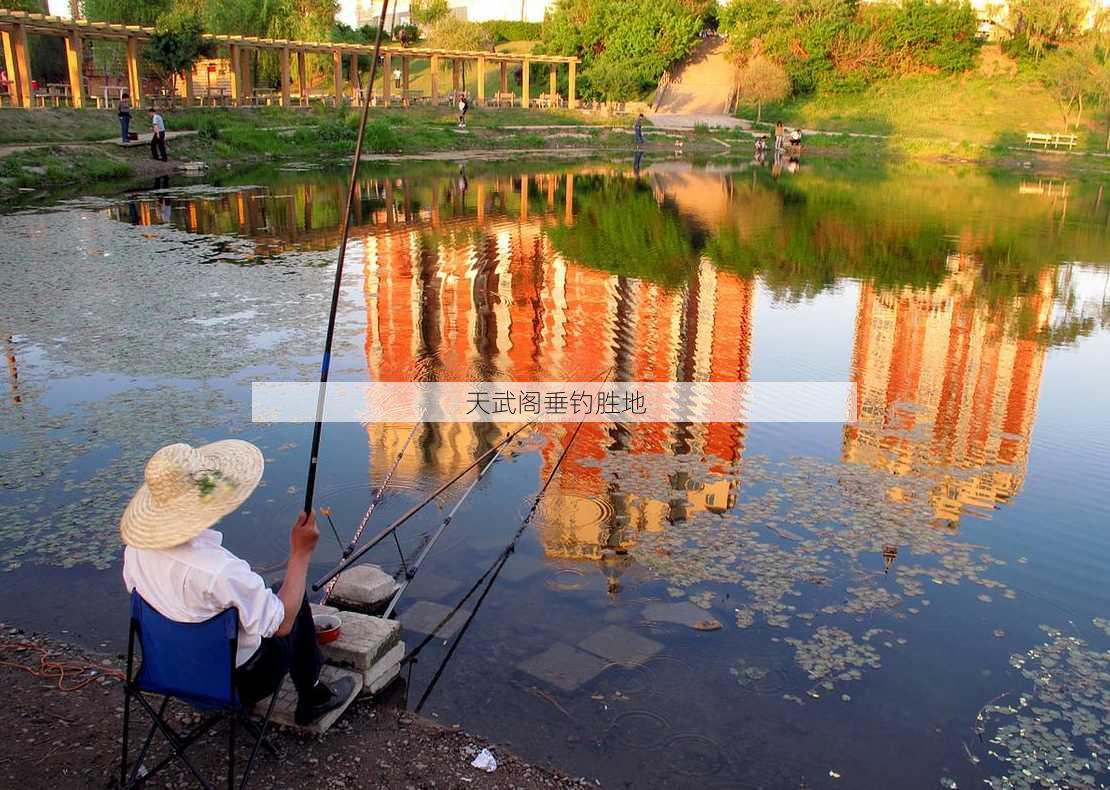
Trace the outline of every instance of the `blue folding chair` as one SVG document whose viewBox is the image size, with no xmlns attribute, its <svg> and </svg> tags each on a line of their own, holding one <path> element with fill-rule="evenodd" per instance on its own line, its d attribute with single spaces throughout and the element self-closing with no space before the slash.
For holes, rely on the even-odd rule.
<svg viewBox="0 0 1110 790">
<path fill-rule="evenodd" d="M 180 759 L 204 788 L 212 788 L 185 754 L 186 749 L 225 719 L 228 723 L 227 781 L 229 790 L 235 788 L 235 735 L 241 724 L 255 740 L 240 786 L 246 786 L 259 746 L 264 746 L 276 756 L 274 748 L 264 737 L 278 694 L 274 693 L 260 727 L 250 720 L 248 710 L 239 697 L 235 683 L 238 624 L 238 610 L 230 608 L 203 622 L 183 623 L 164 618 L 136 592 L 132 592 L 123 725 L 121 787 L 128 788 L 140 785 L 175 759 Z M 154 720 L 133 767 L 128 772 L 128 754 L 131 702 L 137 699 Z M 163 718 L 170 699 L 180 700 L 205 713 L 200 723 L 185 731 L 175 731 Z M 171 753 L 140 777 L 142 764 L 156 732 L 160 732 L 170 745 Z M 141 649 L 141 663 L 137 673 L 133 673 L 136 641 Z M 163 696 L 160 708 L 155 709 L 147 695 Z"/>
</svg>

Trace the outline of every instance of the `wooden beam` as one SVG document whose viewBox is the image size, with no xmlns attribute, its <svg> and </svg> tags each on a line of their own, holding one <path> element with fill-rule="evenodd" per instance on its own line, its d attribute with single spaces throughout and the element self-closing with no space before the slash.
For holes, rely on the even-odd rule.
<svg viewBox="0 0 1110 790">
<path fill-rule="evenodd" d="M 388 108 L 391 102 L 393 77 L 392 68 L 392 57 L 390 53 L 383 53 L 382 71 L 383 83 L 382 95 L 384 106 Z"/>
<path fill-rule="evenodd" d="M 478 106 L 485 105 L 485 82 L 486 62 L 485 58 L 479 58 L 477 62 L 476 71 L 477 97 Z"/>
<path fill-rule="evenodd" d="M 455 57 L 452 61 L 452 93 L 457 94 L 460 89 L 459 83 L 460 71 L 459 67 L 460 63 L 458 59 Z M 457 97 L 453 96 L 453 101 Z"/>
<path fill-rule="evenodd" d="M 22 80 L 19 75 L 19 67 L 16 59 L 12 32 L 5 29 L 0 31 L 4 55 L 6 73 L 9 79 L 9 98 L 13 107 L 23 107 L 22 92 Z"/>
<path fill-rule="evenodd" d="M 185 90 L 185 100 L 186 106 L 191 107 L 195 101 L 195 94 L 192 68 L 185 70 L 183 77 Z"/>
<path fill-rule="evenodd" d="M 508 63 L 503 60 L 500 63 L 500 86 L 499 90 L 502 94 L 508 92 L 508 80 L 507 69 Z"/>
<path fill-rule="evenodd" d="M 80 108 L 84 106 L 84 88 L 82 76 L 82 40 L 78 33 L 74 32 L 64 38 L 69 83 L 71 96 L 71 103 L 74 108 Z"/>
<path fill-rule="evenodd" d="M 139 43 L 137 37 L 129 36 L 126 42 L 126 56 L 130 98 L 133 109 L 141 109 L 143 105 L 141 74 L 139 64 Z"/>
<path fill-rule="evenodd" d="M 411 59 L 407 56 L 402 56 L 402 100 L 405 107 L 410 106 L 410 65 Z"/>
<path fill-rule="evenodd" d="M 239 56 L 240 60 L 242 77 L 242 104 L 253 105 L 254 89 L 254 76 L 252 66 L 252 50 L 245 47 L 241 47 Z"/>
<path fill-rule="evenodd" d="M 567 105 L 568 109 L 572 109 L 576 108 L 576 61 L 571 61 L 568 65 L 568 86 Z"/>
<path fill-rule="evenodd" d="M 528 108 L 530 105 L 530 61 L 526 59 L 522 61 L 522 85 L 521 108 Z"/>
<path fill-rule="evenodd" d="M 358 55 L 353 53 L 348 56 L 348 79 L 350 83 L 351 97 L 352 105 L 358 106 L 359 102 L 359 96 L 360 78 L 358 60 Z M 372 84 L 367 90 L 373 91 Z"/>
<path fill-rule="evenodd" d="M 290 84 L 291 80 L 290 69 L 290 51 L 288 47 L 283 47 L 280 52 L 280 78 L 281 84 L 280 88 L 281 104 L 282 108 L 289 108 L 291 101 Z"/>
<path fill-rule="evenodd" d="M 549 68 L 549 93 L 552 106 L 555 106 L 555 102 L 557 94 L 557 81 L 556 66 L 552 63 Z"/>
<path fill-rule="evenodd" d="M 431 93 L 433 104 L 438 103 L 439 95 L 439 57 L 434 55 L 430 59 Z"/>
<path fill-rule="evenodd" d="M 230 90 L 231 94 L 230 98 L 233 105 L 239 105 L 242 92 L 242 77 L 239 65 L 239 46 L 232 43 L 229 47 L 229 68 Z"/>
<path fill-rule="evenodd" d="M 309 91 L 307 65 L 307 58 L 305 50 L 299 49 L 297 53 L 298 63 L 299 93 L 299 97 L 301 106 L 308 106 L 309 102 Z"/>
<path fill-rule="evenodd" d="M 342 55 L 340 50 L 337 48 L 332 50 L 333 61 L 334 99 L 337 108 L 342 105 L 343 86 L 342 69 Z"/>
</svg>

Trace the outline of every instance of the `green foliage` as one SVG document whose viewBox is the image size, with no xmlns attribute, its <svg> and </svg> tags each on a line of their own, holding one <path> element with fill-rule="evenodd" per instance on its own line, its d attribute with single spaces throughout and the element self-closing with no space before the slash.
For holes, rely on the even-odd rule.
<svg viewBox="0 0 1110 790">
<path fill-rule="evenodd" d="M 426 26 L 432 25 L 449 14 L 449 6 L 447 0 L 411 0 L 410 7 L 410 18 L 419 25 Z"/>
<path fill-rule="evenodd" d="M 435 48 L 459 50 L 491 50 L 493 46 L 493 38 L 486 28 L 478 23 L 461 20 L 453 16 L 444 16 L 431 26 L 426 37 L 428 46 Z"/>
<path fill-rule="evenodd" d="M 557 0 L 542 26 L 542 51 L 549 54 L 579 56 L 583 61 L 579 91 L 582 96 L 612 100 L 633 99 L 654 88 L 665 69 L 690 52 L 702 27 L 707 6 L 694 7 L 680 0 L 626 0 L 616 3 L 605 0 Z"/>
<path fill-rule="evenodd" d="M 1096 76 L 1099 65 L 1089 51 L 1070 47 L 1053 51 L 1044 57 L 1041 64 L 1041 81 L 1055 102 L 1062 116 L 1065 130 L 1071 124 L 1073 111 L 1082 112 L 1084 95 L 1097 94 L 1101 87 Z"/>
<path fill-rule="evenodd" d="M 860 4 L 857 0 L 784 0 L 770 3 L 759 0 L 733 0 L 720 10 L 720 27 L 729 34 L 738 55 L 763 54 L 785 67 L 795 92 L 859 90 L 891 72 L 908 73 L 919 70 L 962 71 L 972 67 L 977 50 L 977 17 L 967 0 L 903 0 L 897 3 Z"/>
<path fill-rule="evenodd" d="M 154 25 L 162 14 L 170 10 L 172 0 L 83 0 L 82 7 L 86 16 L 89 20 L 129 24 Z"/>
<path fill-rule="evenodd" d="M 211 117 L 206 117 L 197 123 L 196 128 L 199 139 L 208 142 L 214 141 L 220 139 L 220 131 L 218 126 Z"/>
<path fill-rule="evenodd" d="M 1077 37 L 1090 6 L 1083 0 L 1011 0 L 1008 6 L 1010 33 L 1007 50 L 1015 56 L 1029 55 L 1038 61 L 1050 50 Z"/>
<path fill-rule="evenodd" d="M 780 101 L 790 95 L 791 86 L 789 77 L 782 67 L 760 54 L 749 60 L 739 71 L 737 78 L 737 85 L 741 101 L 757 105 L 757 120 L 761 120 L 762 106 L 765 102 Z"/>
<path fill-rule="evenodd" d="M 504 43 L 510 41 L 527 41 L 538 40 L 541 36 L 542 23 L 536 23 L 513 20 L 489 20 L 480 23 L 492 36 L 494 44 Z"/>
<path fill-rule="evenodd" d="M 179 6 L 160 17 L 154 34 L 142 52 L 147 60 L 167 73 L 177 75 L 191 70 L 197 59 L 212 54 L 213 47 L 202 40 L 203 30 L 199 13 L 194 9 L 184 6 Z"/>
</svg>

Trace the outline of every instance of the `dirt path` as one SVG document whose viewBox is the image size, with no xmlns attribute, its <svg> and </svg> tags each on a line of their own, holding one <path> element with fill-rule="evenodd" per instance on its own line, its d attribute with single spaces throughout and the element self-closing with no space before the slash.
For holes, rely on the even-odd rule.
<svg viewBox="0 0 1110 790">
<path fill-rule="evenodd" d="M 0 786 L 30 790 L 53 788 L 103 788 L 113 784 L 118 770 L 122 727 L 122 689 L 118 680 L 105 676 L 123 666 L 118 657 L 93 656 L 58 642 L 24 634 L 0 623 L 0 682 L 5 690 L 5 702 L 0 715 Z M 295 788 L 299 790 L 333 790 L 340 788 L 579 788 L 596 786 L 593 782 L 571 778 L 549 768 L 529 765 L 501 747 L 388 705 L 357 702 L 331 731 L 321 738 L 307 739 L 280 731 L 271 739 L 281 755 L 280 759 L 262 752 L 250 786 L 256 788 Z M 56 682 L 22 671 L 19 666 L 39 668 L 41 655 L 36 648 L 48 651 L 51 660 L 94 664 L 100 671 L 90 683 L 75 691 L 61 692 Z M 192 749 L 203 773 L 218 780 L 225 770 L 226 732 L 218 728 L 216 736 L 201 740 Z M 197 786 L 185 769 L 173 768 L 162 771 L 150 786 L 182 788 Z M 488 774 L 469 766 L 475 754 L 484 747 L 490 748 L 499 763 L 496 772 Z M 66 686 L 76 685 L 91 675 L 80 671 L 66 678 Z M 192 714 L 183 705 L 177 713 L 177 726 L 183 726 Z M 143 718 L 137 717 L 132 742 L 141 742 Z M 239 765 L 244 765 L 248 752 L 243 750 Z"/>
<path fill-rule="evenodd" d="M 711 37 L 701 41 L 679 71 L 663 89 L 654 109 L 657 114 L 673 115 L 728 116 L 728 104 L 735 81 L 735 68 L 727 57 L 727 41 L 718 37 Z"/>
</svg>

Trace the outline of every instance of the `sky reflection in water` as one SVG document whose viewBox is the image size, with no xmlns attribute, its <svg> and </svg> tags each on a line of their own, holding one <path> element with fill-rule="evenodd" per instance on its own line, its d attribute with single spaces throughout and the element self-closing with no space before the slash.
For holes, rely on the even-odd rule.
<svg viewBox="0 0 1110 790">
<path fill-rule="evenodd" d="M 584 425 L 520 550 L 509 561 L 424 710 L 613 786 L 922 786 L 1037 777 L 1108 782 L 1110 657 L 1106 486 L 1110 481 L 1107 207 L 1096 184 L 936 169 L 854 173 L 819 166 L 773 182 L 765 173 L 656 162 L 634 177 L 624 165 L 591 164 L 538 172 L 432 170 L 409 178 L 391 170 L 361 182 L 333 363 L 337 379 L 587 380 L 611 365 L 622 380 L 853 380 L 860 390 L 858 425 Z M 265 449 L 266 485 L 225 525 L 230 546 L 259 565 L 280 559 L 302 484 L 307 428 L 249 424 L 249 382 L 315 376 L 344 187 L 339 176 L 300 174 L 70 203 L 1 218 L 0 287 L 10 296 L 5 338 L 9 391 L 2 408 L 1 618 L 120 645 L 116 519 L 151 450 L 169 441 L 244 436 Z M 400 607 L 411 646 L 420 620 L 453 605 L 502 548 L 574 427 L 549 425 L 522 442 L 469 500 Z M 350 530 L 407 434 L 407 426 L 327 427 L 318 499 Z M 383 524 L 502 435 L 495 425 L 432 425 L 421 428 L 376 519 Z M 447 648 L 433 641 L 412 671 L 408 700 L 419 700 Z M 430 513 L 405 536 L 406 550 L 418 546 L 443 513 Z M 94 614 L 60 594 L 73 589 L 100 605 Z M 374 559 L 393 570 L 397 555 L 384 548 Z M 320 570 L 340 551 L 321 542 Z"/>
</svg>

